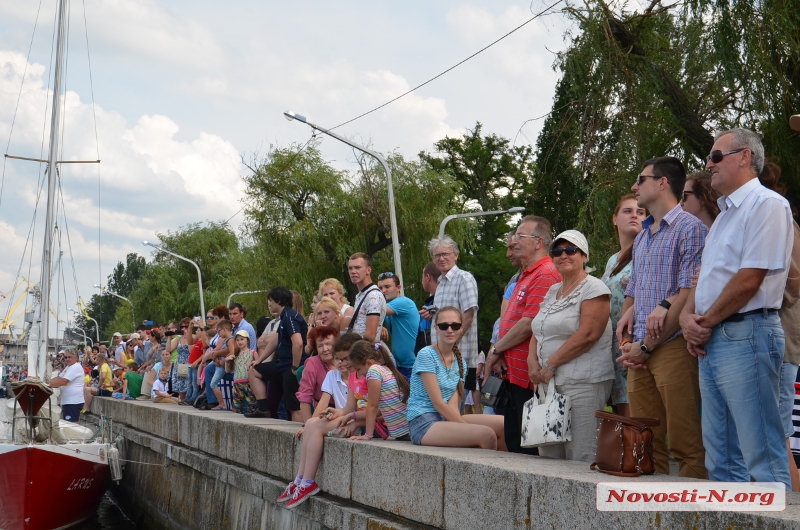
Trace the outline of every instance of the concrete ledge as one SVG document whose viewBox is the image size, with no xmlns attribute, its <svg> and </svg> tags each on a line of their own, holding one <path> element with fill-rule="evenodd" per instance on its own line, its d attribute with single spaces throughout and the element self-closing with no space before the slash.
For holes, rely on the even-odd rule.
<svg viewBox="0 0 800 530">
<path fill-rule="evenodd" d="M 134 445 L 193 472 L 177 480 L 201 480 L 192 473 L 215 477 L 251 500 L 239 502 L 234 525 L 232 511 L 225 516 L 230 524 L 215 523 L 221 516 L 207 500 L 221 498 L 229 494 L 215 489 L 197 496 L 206 500 L 203 524 L 189 526 L 181 519 L 181 528 L 279 528 L 283 517 L 306 517 L 309 523 L 331 528 L 361 528 L 344 521 L 358 521 L 363 509 L 372 510 L 370 517 L 389 520 L 387 529 L 425 526 L 451 529 L 538 528 L 699 528 L 800 528 L 800 494 L 787 493 L 787 509 L 781 512 L 598 512 L 595 507 L 595 486 L 600 482 L 629 480 L 634 483 L 663 481 L 686 482 L 691 480 L 661 475 L 623 480 L 589 470 L 588 464 L 472 449 L 431 448 L 415 446 L 408 442 L 354 442 L 338 439 L 327 439 L 318 481 L 326 495 L 317 496 L 291 512 L 273 502 L 298 467 L 300 443 L 293 438 L 299 424 L 277 420 L 251 420 L 229 412 L 201 411 L 186 407 L 102 398 L 93 401 L 93 412 L 105 414 L 123 426 L 122 433 Z M 176 508 L 169 491 L 158 491 L 148 509 L 160 514 L 172 514 Z M 242 521 L 255 522 L 254 498 L 274 507 L 259 512 L 263 524 L 242 527 Z M 193 490 L 187 489 L 178 504 L 194 512 L 198 507 L 185 497 Z M 177 478 L 163 476 L 165 489 Z"/>
</svg>

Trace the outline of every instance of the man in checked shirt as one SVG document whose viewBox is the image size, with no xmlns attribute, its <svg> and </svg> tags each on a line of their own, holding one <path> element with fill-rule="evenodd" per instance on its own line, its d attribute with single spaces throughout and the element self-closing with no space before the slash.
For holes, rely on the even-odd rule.
<svg viewBox="0 0 800 530">
<path fill-rule="evenodd" d="M 684 477 L 707 478 L 699 412 L 700 397 L 697 359 L 690 354 L 680 328 L 679 316 L 692 288 L 692 275 L 699 265 L 708 229 L 700 220 L 684 211 L 679 203 L 686 177 L 685 168 L 676 157 L 661 157 L 646 161 L 632 188 L 641 207 L 648 209 L 651 215 L 642 222 L 643 229 L 635 239 L 633 250 L 632 273 L 617 330 L 622 355 L 618 358 L 628 369 L 628 390 L 631 416 L 657 417 L 661 424 L 653 429 L 654 437 L 653 444 L 656 472 L 669 475 L 669 452 L 677 459 L 680 465 L 679 475 Z"/>
</svg>

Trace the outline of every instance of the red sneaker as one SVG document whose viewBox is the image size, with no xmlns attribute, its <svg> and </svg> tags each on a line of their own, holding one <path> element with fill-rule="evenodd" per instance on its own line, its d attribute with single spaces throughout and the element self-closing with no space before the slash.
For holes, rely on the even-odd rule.
<svg viewBox="0 0 800 530">
<path fill-rule="evenodd" d="M 318 484 L 313 480 L 312 483 L 305 488 L 301 486 L 296 488 L 291 500 L 287 503 L 286 507 L 290 509 L 295 507 L 302 503 L 306 500 L 320 491 Z"/>
<path fill-rule="evenodd" d="M 297 485 L 292 481 L 286 488 L 282 494 L 277 498 L 277 503 L 281 503 L 289 501 L 293 496 L 297 489 Z"/>
</svg>

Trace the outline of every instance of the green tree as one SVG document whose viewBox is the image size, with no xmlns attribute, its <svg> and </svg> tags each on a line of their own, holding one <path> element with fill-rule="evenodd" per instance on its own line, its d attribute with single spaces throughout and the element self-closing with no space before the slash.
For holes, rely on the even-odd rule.
<svg viewBox="0 0 800 530">
<path fill-rule="evenodd" d="M 533 151 L 529 146 L 512 146 L 509 140 L 494 134 L 483 135 L 483 126 L 479 122 L 459 138 L 446 137 L 434 144 L 434 154 L 422 152 L 419 158 L 431 169 L 449 174 L 459 183 L 460 206 L 447 214 L 473 210 L 486 211 L 510 208 L 516 206 L 526 206 L 526 213 L 535 212 L 525 200 L 526 191 L 531 187 L 534 166 Z M 504 288 L 514 271 L 505 256 L 505 234 L 511 230 L 508 216 L 488 216 L 465 221 L 455 221 L 448 225 L 448 231 L 459 243 L 462 249 L 458 265 L 473 274 L 479 286 L 479 341 L 487 350 L 494 322 L 498 317 Z M 463 225 L 471 226 L 471 230 L 465 233 L 468 237 L 457 237 L 454 230 Z"/>
</svg>

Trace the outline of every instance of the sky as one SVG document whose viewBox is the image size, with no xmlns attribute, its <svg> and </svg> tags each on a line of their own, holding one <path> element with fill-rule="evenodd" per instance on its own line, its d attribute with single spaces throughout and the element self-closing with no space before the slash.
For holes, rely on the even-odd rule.
<svg viewBox="0 0 800 530">
<path fill-rule="evenodd" d="M 271 148 L 305 143 L 312 133 L 306 125 L 284 120 L 283 111 L 291 110 L 328 129 L 398 96 L 471 55 L 546 7 L 545 2 L 457 1 L 377 3 L 373 2 L 289 2 L 185 0 L 87 0 L 71 2 L 61 160 L 102 160 L 101 164 L 62 164 L 59 220 L 63 279 L 50 303 L 63 321 L 80 296 L 87 301 L 129 251 L 152 257 L 142 241 L 196 222 L 227 220 L 238 231 L 243 218 L 240 212 L 246 162 Z M 338 129 L 338 133 L 383 153 L 395 151 L 410 159 L 446 136 L 461 136 L 479 120 L 487 133 L 495 133 L 521 144 L 534 144 L 543 120 L 526 121 L 548 113 L 559 74 L 552 69 L 556 51 L 564 50 L 567 22 L 558 14 L 537 19 L 448 74 L 384 108 Z M 6 154 L 46 159 L 50 120 L 48 103 L 52 82 L 51 56 L 57 0 L 0 3 L 0 139 Z M 0 287 L 0 320 L 9 309 L 18 275 L 37 283 L 40 275 L 44 195 L 36 210 L 38 184 L 45 166 L 34 162 L 4 159 L 0 200 Z M 355 156 L 346 146 L 328 137 L 319 147 L 324 157 L 338 168 L 356 171 Z"/>
</svg>

